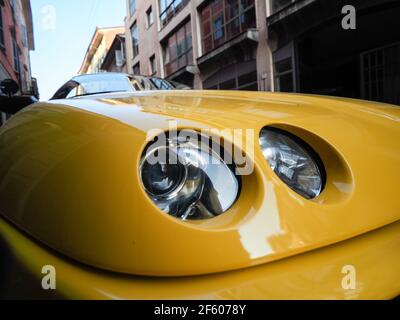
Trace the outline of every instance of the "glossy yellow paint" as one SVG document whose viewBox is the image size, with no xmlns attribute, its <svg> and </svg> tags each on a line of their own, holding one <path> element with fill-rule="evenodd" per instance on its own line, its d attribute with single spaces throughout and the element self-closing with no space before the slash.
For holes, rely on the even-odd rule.
<svg viewBox="0 0 400 320">
<path fill-rule="evenodd" d="M 400 219 L 400 199 L 397 188 L 400 177 L 400 108 L 382 104 L 314 96 L 236 92 L 217 92 L 183 91 L 179 92 L 145 92 L 132 95 L 107 95 L 92 99 L 76 99 L 37 104 L 19 113 L 0 130 L 0 210 L 3 216 L 44 244 L 77 261 L 103 269 L 136 275 L 171 277 L 201 275 L 256 266 L 333 244 L 390 224 Z M 224 215 L 208 221 L 192 223 L 179 221 L 159 211 L 149 199 L 141 187 L 138 170 L 141 155 L 148 141 L 147 133 L 154 128 L 168 130 L 171 120 L 176 120 L 179 128 L 200 130 L 205 128 L 255 130 L 254 139 L 246 143 L 255 146 L 254 162 L 255 170 L 251 175 L 243 177 L 242 192 L 236 204 Z M 258 146 L 258 132 L 267 125 L 284 128 L 298 135 L 318 152 L 325 164 L 328 175 L 327 185 L 321 196 L 312 201 L 306 200 L 291 190 L 271 171 Z"/>
<path fill-rule="evenodd" d="M 2 270 L 9 270 L 12 276 L 5 277 L 0 287 L 0 298 L 91 299 L 136 299 L 140 300 L 199 299 L 257 300 L 280 299 L 388 299 L 394 298 L 400 294 L 400 281 L 399 277 L 400 263 L 400 222 L 395 223 L 347 241 L 297 256 L 256 267 L 213 275 L 181 278 L 151 278 L 116 274 L 82 266 L 59 256 L 39 245 L 0 218 L 1 246 L 7 247 L 9 252 L 2 261 Z M 45 291 L 41 289 L 43 266 L 55 266 L 57 291 Z M 356 289 L 343 289 L 342 282 L 346 275 L 344 266 L 352 266 L 356 269 L 355 277 Z"/>
</svg>

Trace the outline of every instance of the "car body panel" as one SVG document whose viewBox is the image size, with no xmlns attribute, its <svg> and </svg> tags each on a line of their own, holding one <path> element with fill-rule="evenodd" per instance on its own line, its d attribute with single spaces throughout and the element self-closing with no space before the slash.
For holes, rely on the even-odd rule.
<svg viewBox="0 0 400 320">
<path fill-rule="evenodd" d="M 392 299 L 400 294 L 400 281 L 399 277 L 400 263 L 400 222 L 395 223 L 347 241 L 307 253 L 256 267 L 213 275 L 183 278 L 153 278 L 123 275 L 101 271 L 81 265 L 60 256 L 33 241 L 0 217 L 0 247 L 8 247 L 7 254 L 3 251 L 2 270 L 15 275 L 4 278 L 0 285 L 0 297 L 7 299 L 35 298 L 46 299 L 134 299 L 138 300 L 215 299 L 239 300 L 292 299 Z M 56 290 L 43 290 L 41 283 L 47 272 L 41 273 L 45 266 L 55 267 Z M 355 287 L 347 287 L 348 267 L 354 268 L 354 277 Z"/>
<path fill-rule="evenodd" d="M 49 247 L 82 263 L 108 270 L 138 275 L 171 277 L 202 275 L 256 266 L 330 245 L 382 227 L 400 219 L 400 199 L 398 192 L 400 153 L 400 109 L 389 105 L 346 99 L 301 95 L 208 91 L 139 92 L 134 94 L 113 94 L 36 104 L 19 113 L 0 130 L 0 210 L 3 216 Z M 183 222 L 162 213 L 147 196 L 141 185 L 138 170 L 142 153 L 150 139 L 154 138 L 153 128 L 168 130 L 173 120 L 179 128 L 200 130 L 205 128 L 255 130 L 255 135 L 246 142 L 246 148 L 255 147 L 255 154 L 250 156 L 256 170 L 244 178 L 241 195 L 233 207 L 226 213 L 214 219 L 198 222 Z M 271 170 L 258 147 L 258 134 L 263 127 L 270 125 L 284 128 L 299 136 L 315 149 L 325 164 L 329 178 L 324 191 L 318 198 L 311 201 L 305 199 L 286 186 Z"/>
</svg>

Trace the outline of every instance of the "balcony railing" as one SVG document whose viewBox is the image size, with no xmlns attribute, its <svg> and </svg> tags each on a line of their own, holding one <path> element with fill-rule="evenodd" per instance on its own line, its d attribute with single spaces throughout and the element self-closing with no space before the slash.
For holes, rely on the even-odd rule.
<svg viewBox="0 0 400 320">
<path fill-rule="evenodd" d="M 185 52 L 175 59 L 165 65 L 165 72 L 167 76 L 170 75 L 184 67 L 193 64 L 193 51 L 191 47 L 189 50 Z"/>
<path fill-rule="evenodd" d="M 291 4 L 296 2 L 298 0 L 270 0 L 271 6 L 271 14 L 273 14 L 283 9 Z"/>
<path fill-rule="evenodd" d="M 163 27 L 169 23 L 173 17 L 183 9 L 189 2 L 189 0 L 174 0 L 161 12 L 160 16 L 161 26 Z"/>
</svg>

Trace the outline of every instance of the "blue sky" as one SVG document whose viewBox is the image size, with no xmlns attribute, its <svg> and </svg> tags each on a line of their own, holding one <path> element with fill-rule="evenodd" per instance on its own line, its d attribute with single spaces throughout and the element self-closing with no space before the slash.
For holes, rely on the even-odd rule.
<svg viewBox="0 0 400 320">
<path fill-rule="evenodd" d="M 80 67 L 89 44 L 95 30 L 96 26 L 104 27 L 119 26 L 123 26 L 126 13 L 125 0 L 31 0 L 34 23 L 35 45 L 35 51 L 31 52 L 32 75 L 37 78 L 42 101 L 51 97 L 59 87 L 77 73 Z"/>
</svg>

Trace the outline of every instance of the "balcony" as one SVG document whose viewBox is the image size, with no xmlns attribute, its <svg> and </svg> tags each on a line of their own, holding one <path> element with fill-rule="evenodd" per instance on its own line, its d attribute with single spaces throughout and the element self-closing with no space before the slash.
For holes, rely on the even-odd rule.
<svg viewBox="0 0 400 320">
<path fill-rule="evenodd" d="M 298 0 L 270 0 L 271 14 L 274 14 L 287 7 L 296 2 L 298 2 Z"/>
<path fill-rule="evenodd" d="M 193 64 L 193 51 L 191 47 L 189 50 L 185 52 L 180 55 L 175 59 L 169 63 L 165 64 L 165 73 L 168 77 L 169 76 L 175 73 L 185 67 Z"/>
<path fill-rule="evenodd" d="M 271 6 L 271 13 L 267 20 L 268 25 L 270 26 L 281 21 L 298 12 L 316 2 L 319 0 L 270 0 Z M 324 4 L 329 6 L 328 2 Z"/>
<path fill-rule="evenodd" d="M 203 67 L 209 64 L 218 64 L 224 60 L 224 56 L 237 55 L 246 55 L 246 51 L 251 50 L 252 47 L 258 43 L 259 39 L 259 34 L 258 30 L 254 29 L 249 29 L 241 33 L 217 47 L 213 50 L 209 52 L 198 58 L 197 62 L 199 67 Z"/>
<path fill-rule="evenodd" d="M 247 30 L 256 28 L 256 17 L 254 0 L 240 1 L 236 1 L 216 0 L 201 10 L 202 36 L 203 53 L 207 54 L 247 31 Z"/>
<path fill-rule="evenodd" d="M 168 24 L 173 18 L 175 16 L 189 3 L 189 0 L 161 0 L 160 3 L 160 13 L 161 11 L 160 18 L 161 26 L 162 28 Z"/>
</svg>

